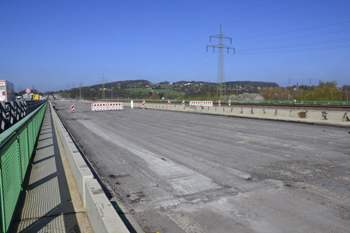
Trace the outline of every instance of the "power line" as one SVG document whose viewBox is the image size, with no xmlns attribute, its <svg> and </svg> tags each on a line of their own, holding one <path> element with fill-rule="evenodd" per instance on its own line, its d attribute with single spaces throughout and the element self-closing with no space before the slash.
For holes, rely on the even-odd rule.
<svg viewBox="0 0 350 233">
<path fill-rule="evenodd" d="M 267 50 L 273 50 L 267 53 L 286 52 L 299 51 L 294 48 L 288 50 L 289 46 L 290 47 L 294 45 L 284 45 L 282 46 L 275 46 L 275 48 L 271 47 L 259 48 L 254 48 L 246 50 L 238 50 L 243 53 L 238 54 L 256 54 L 260 51 Z M 227 24 L 262 17 L 287 11 L 292 10 L 299 8 L 308 6 L 322 2 L 326 0 L 321 0 L 306 4 L 277 11 L 264 14 L 252 17 L 245 18 L 224 23 Z M 235 39 L 240 40 L 267 36 L 283 34 L 302 31 L 304 30 L 308 30 L 347 23 L 350 21 L 341 22 L 325 25 L 301 29 L 262 35 Z M 174 70 L 178 71 L 201 60 L 206 58 L 208 56 L 202 57 L 204 56 L 200 55 L 192 59 L 200 58 L 192 62 L 188 62 L 188 61 L 184 64 L 175 67 L 156 76 L 157 77 L 162 75 L 166 75 Z M 166 56 L 161 58 L 152 64 L 156 63 L 172 55 L 178 51 L 186 47 L 216 28 L 217 26 L 183 46 Z M 150 75 L 158 71 L 168 67 L 175 63 L 180 61 L 199 50 L 199 48 L 180 58 L 158 69 L 151 72 Z M 293 39 L 306 37 L 317 36 L 315 35 L 308 36 L 287 38 L 282 39 L 270 40 L 271 41 L 276 41 L 280 40 Z M 299 45 L 296 47 L 308 47 L 312 46 L 319 45 L 318 42 L 314 42 L 314 44 L 303 45 Z M 346 47 L 346 45 L 341 46 L 335 46 L 329 47 L 326 49 L 334 49 L 342 47 Z M 310 48 L 303 51 L 312 51 L 318 48 Z M 246 42 L 240 44 L 245 44 L 250 42 Z M 257 53 L 253 53 L 253 51 L 257 51 Z M 212 61 L 207 62 L 212 64 Z M 201 65 L 196 67 L 203 67 Z M 251 42 L 252 43 L 259 43 L 257 42 Z M 317 35 L 323 35 L 322 33 Z M 264 42 L 269 42 L 267 41 L 261 41 Z M 344 31 L 349 31 L 348 29 Z"/>
<path fill-rule="evenodd" d="M 109 81 L 108 80 L 104 75 L 100 78 L 99 77 L 99 82 L 102 83 L 102 99 L 106 99 L 105 94 L 105 83 Z"/>
<path fill-rule="evenodd" d="M 319 0 L 321 1 L 317 1 L 301 5 L 284 9 L 277 11 L 272 12 L 251 17 L 226 22 L 223 24 L 226 24 L 243 21 L 263 17 L 270 15 L 284 12 L 292 10 L 299 8 L 305 7 L 322 2 L 327 1 L 325 0 Z M 172 55 L 178 51 L 182 49 L 196 41 L 204 36 L 208 33 L 218 27 L 216 25 L 215 27 L 211 29 L 205 33 L 183 46 L 171 53 L 161 58 L 153 63 L 151 64 L 154 64 Z M 183 59 L 189 55 L 193 53 L 198 50 L 196 50 L 175 61 L 154 71 L 147 75 L 149 75 L 165 68 Z M 288 32 L 284 32 L 282 33 L 286 33 Z M 243 38 L 238 39 L 239 40 Z"/>
<path fill-rule="evenodd" d="M 210 55 L 203 56 L 199 58 L 198 59 L 186 64 L 176 67 L 164 73 L 158 75 L 153 78 L 155 78 L 166 75 L 166 74 L 175 70 L 179 70 L 184 68 L 203 59 L 205 59 L 205 58 L 210 56 L 211 55 L 213 54 L 208 54 Z"/>
<path fill-rule="evenodd" d="M 237 43 L 235 44 L 248 44 L 257 43 L 268 42 L 279 41 L 295 39 L 311 37 L 324 35 L 328 35 L 338 33 L 346 32 L 350 31 L 350 30 L 343 30 L 341 31 L 331 32 L 319 34 L 316 34 L 304 36 L 292 37 L 277 39 L 272 40 L 258 41 L 245 42 Z"/>
<path fill-rule="evenodd" d="M 312 51 L 321 49 L 324 50 L 343 48 L 347 48 L 349 46 L 346 46 L 348 45 L 317 48 L 312 48 L 300 50 L 295 49 L 295 47 L 307 47 L 325 44 L 338 43 L 343 43 L 349 41 L 349 38 L 344 38 L 346 39 L 332 40 L 324 41 L 307 43 L 278 46 L 266 47 L 260 48 L 256 48 L 244 50 L 239 50 L 239 56 L 240 54 L 247 55 L 251 54 L 270 53 L 283 53 L 287 52 L 306 51 Z M 180 65 L 175 67 L 168 71 L 156 76 L 156 77 L 168 75 L 168 73 L 173 72 L 174 70 L 178 71 L 191 65 L 207 57 L 208 56 L 203 56 L 198 59 L 197 59 L 192 62 Z M 181 75 L 187 73 L 192 72 L 205 65 L 209 64 L 213 64 L 216 60 L 212 60 L 204 64 L 198 66 L 186 71 L 184 71 L 176 75 Z M 271 51 L 263 52 L 263 50 L 273 50 Z M 293 48 L 292 50 L 287 48 Z"/>
<path fill-rule="evenodd" d="M 152 74 L 158 71 L 163 69 L 164 68 L 169 66 L 179 61 L 192 54 L 200 49 L 201 49 L 204 47 L 202 46 L 200 47 L 186 55 L 179 59 L 173 62 L 158 69 L 148 74 L 147 75 L 147 76 Z"/>
<path fill-rule="evenodd" d="M 295 46 L 299 47 L 300 46 L 313 46 L 318 45 L 322 43 L 332 43 L 347 42 L 345 41 L 340 41 L 345 39 L 341 39 L 339 40 L 328 41 L 320 42 L 313 42 L 301 44 L 286 45 L 280 46 L 280 50 L 282 48 L 292 47 Z M 252 50 L 250 51 L 257 50 L 262 50 L 271 49 L 273 48 L 265 47 L 262 48 L 256 48 L 244 50 L 238 50 L 239 52 L 239 54 L 248 54 L 248 53 L 242 53 L 240 52 L 245 51 Z M 342 22 L 314 27 L 312 28 L 315 28 L 324 27 L 334 25 L 345 23 L 350 21 L 344 21 L 346 22 Z M 330 32 L 333 33 L 339 33 L 343 32 L 350 31 L 350 30 L 343 30 L 345 31 Z M 315 35 L 309 35 L 311 36 L 324 35 L 322 34 L 317 34 Z M 287 51 L 276 51 L 273 53 L 278 52 L 289 52 Z M 278 33 L 273 33 L 276 34 L 280 34 L 285 33 L 287 32 L 282 32 Z M 306 30 L 311 28 L 306 28 L 304 29 L 299 29 L 302 30 Z M 283 39 L 278 39 L 276 40 L 270 40 L 273 41 L 281 40 Z M 161 75 L 163 75 L 169 72 L 166 72 Z M 304 50 L 307 51 L 313 51 L 311 50 Z M 326 34 L 331 34 L 329 33 L 323 33 Z M 176 67 L 171 70 L 178 68 Z M 261 36 L 257 36 L 255 37 L 259 37 Z M 308 37 L 310 36 L 306 36 L 304 37 Z M 330 49 L 334 49 L 333 47 Z M 254 53 L 250 53 L 249 54 L 253 54 Z M 178 61 L 182 59 L 177 60 Z M 299 37 L 294 37 L 297 38 Z"/>
<path fill-rule="evenodd" d="M 306 4 L 301 5 L 294 7 L 289 8 L 277 11 L 264 14 L 257 16 L 240 19 L 227 22 L 221 24 L 228 24 L 230 23 L 243 21 L 266 16 L 292 10 L 299 8 L 300 8 L 315 4 L 325 1 L 327 0 L 319 0 L 321 1 L 317 1 Z M 219 26 L 216 26 L 201 35 L 190 42 L 183 46 L 171 53 L 150 64 L 154 64 L 172 55 L 178 51 L 186 47 L 204 36 L 205 36 L 210 32 L 217 28 Z"/>
<path fill-rule="evenodd" d="M 219 48 L 218 57 L 218 63 L 217 86 L 217 96 L 220 97 L 224 95 L 224 89 L 226 93 L 226 89 L 224 88 L 225 82 L 225 75 L 224 56 L 223 49 L 227 49 L 228 54 L 230 49 L 234 50 L 235 52 L 235 48 L 228 46 L 223 44 L 223 39 L 229 39 L 232 45 L 232 38 L 226 36 L 222 34 L 222 25 L 220 25 L 220 31 L 219 35 L 210 36 L 210 42 L 212 37 L 215 38 L 219 38 L 219 44 L 213 45 L 209 45 L 206 47 L 208 50 L 208 47 L 212 47 L 215 52 L 215 48 Z"/>
<path fill-rule="evenodd" d="M 179 48 L 173 52 L 161 58 L 150 64 L 151 65 L 155 64 L 162 60 L 163 60 L 168 57 L 169 57 L 177 52 L 191 44 L 204 36 L 205 36 L 210 32 L 217 28 L 219 26 L 215 26 L 215 27 L 211 29 L 205 33 L 198 37 L 193 40 L 185 45 Z M 148 74 L 149 75 L 157 71 L 153 71 L 152 73 Z M 163 67 L 159 69 L 158 70 L 165 68 Z M 198 50 L 198 49 L 192 52 L 192 53 Z M 189 54 L 185 56 L 185 57 L 189 55 Z M 174 63 L 177 61 L 173 62 Z M 202 48 L 201 46 L 200 48 Z M 180 58 L 179 60 L 181 60 Z"/>
<path fill-rule="evenodd" d="M 243 49 L 239 51 L 246 52 L 260 50 L 265 50 L 278 49 L 289 48 L 294 47 L 292 48 L 298 47 L 302 47 L 320 45 L 329 44 L 340 43 L 349 42 L 350 40 L 350 38 L 346 38 L 342 39 L 334 40 L 321 41 L 317 42 L 313 42 L 297 44 L 285 45 L 277 46 L 265 47 L 259 48 Z"/>
<path fill-rule="evenodd" d="M 262 54 L 280 53 L 292 52 L 307 51 L 324 50 L 329 50 L 345 48 L 350 48 L 350 44 L 347 45 L 333 46 L 328 47 L 324 47 L 308 48 L 291 49 L 287 50 L 288 49 L 283 50 L 267 51 L 268 52 L 264 51 L 258 52 L 260 51 L 255 52 L 237 53 L 237 55 L 245 55 Z"/>
<path fill-rule="evenodd" d="M 176 75 L 179 75 L 191 73 L 198 70 L 198 69 L 211 64 L 217 63 L 217 58 L 216 58 L 214 59 L 213 59 L 206 63 L 204 63 L 200 65 L 193 68 L 193 67 L 188 70 L 186 70 L 179 74 Z M 212 55 L 211 53 L 210 55 Z"/>
<path fill-rule="evenodd" d="M 241 19 L 230 21 L 222 24 L 226 24 L 233 23 L 243 21 L 257 18 L 264 17 L 269 15 L 276 14 L 292 10 L 299 8 L 305 7 L 311 5 L 326 1 L 327 0 L 319 0 L 321 1 L 317 1 L 306 4 L 301 5 L 294 7 L 289 8 L 277 11 L 263 14 L 256 16 Z"/>
<path fill-rule="evenodd" d="M 275 33 L 269 34 L 267 34 L 256 36 L 241 38 L 234 39 L 236 40 L 234 41 L 239 40 L 244 40 L 254 38 L 263 37 L 267 36 L 283 34 L 302 31 L 313 29 L 315 29 L 319 28 L 332 26 L 337 25 L 348 23 L 350 22 L 350 20 L 349 20 L 347 21 L 346 21 L 330 24 L 318 26 L 306 28 L 294 30 L 287 31 Z"/>
<path fill-rule="evenodd" d="M 343 21 L 345 22 L 341 22 L 330 24 L 313 27 L 305 28 L 296 30 L 281 32 L 263 35 L 251 37 L 248 38 L 254 38 L 266 36 L 271 35 L 275 35 L 288 33 L 293 32 L 306 30 L 319 28 L 342 24 L 350 22 L 350 21 Z M 160 70 L 173 64 L 181 60 L 198 50 L 200 49 L 197 49 L 195 50 L 181 58 L 157 70 Z M 165 75 L 173 70 L 177 68 L 178 67 L 176 67 L 171 70 L 167 72 L 160 74 L 163 75 Z M 350 30 L 343 30 L 345 31 L 330 32 L 333 33 L 337 33 L 349 31 Z M 277 40 L 273 40 L 271 41 L 284 40 L 282 39 L 275 39 Z M 249 54 L 247 53 L 239 53 L 242 54 Z M 323 33 L 326 34 L 331 34 L 329 33 Z M 316 34 L 319 35 L 324 35 L 322 34 Z M 315 35 L 309 35 L 312 36 L 317 36 Z M 303 36 L 306 37 L 310 37 L 308 36 Z M 160 75 L 157 75 L 157 77 L 160 76 Z M 243 39 L 245 38 L 241 38 L 239 39 Z M 313 44 L 309 44 L 309 46 L 311 45 Z M 263 49 L 265 48 L 261 48 L 259 49 Z M 243 50 L 239 50 L 240 52 Z M 288 51 L 284 51 L 282 52 L 286 52 Z M 301 38 L 303 38 L 304 37 L 299 37 Z M 298 37 L 294 37 L 297 38 L 299 38 Z M 293 39 L 292 37 L 291 39 Z M 313 43 L 315 43 L 314 41 Z M 289 46 L 288 44 L 287 46 Z M 292 44 L 291 46 L 293 46 Z M 199 60 L 201 60 L 200 58 Z M 185 66 L 187 66 L 186 64 Z"/>
</svg>

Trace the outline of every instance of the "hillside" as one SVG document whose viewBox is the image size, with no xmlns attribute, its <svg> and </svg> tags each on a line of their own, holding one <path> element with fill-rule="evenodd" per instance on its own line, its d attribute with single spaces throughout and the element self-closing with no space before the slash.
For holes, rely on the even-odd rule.
<svg viewBox="0 0 350 233">
<path fill-rule="evenodd" d="M 227 85 L 232 86 L 230 85 L 246 86 L 250 86 L 255 88 L 260 87 L 260 88 L 269 87 L 279 87 L 279 85 L 278 84 L 274 82 L 270 82 L 254 81 L 236 81 L 234 82 L 226 82 Z"/>
<path fill-rule="evenodd" d="M 127 80 L 123 81 L 118 81 L 106 83 L 104 84 L 106 98 L 131 98 L 136 99 L 150 98 L 150 97 L 158 99 L 163 97 L 171 99 L 182 98 L 206 97 L 210 98 L 216 95 L 217 87 L 217 83 L 212 83 L 200 81 L 180 81 L 172 83 L 166 81 L 155 84 L 150 82 L 147 80 Z M 226 90 L 227 94 L 235 93 L 240 94 L 245 92 L 254 93 L 258 93 L 260 88 L 269 87 L 279 87 L 277 83 L 269 82 L 241 81 L 237 81 L 235 82 L 226 82 Z M 102 98 L 102 84 L 97 84 L 90 86 L 81 87 L 81 97 L 89 99 L 98 99 Z M 60 91 L 61 96 L 65 96 L 67 98 L 76 98 L 80 97 L 80 88 L 72 88 L 72 89 Z"/>
</svg>

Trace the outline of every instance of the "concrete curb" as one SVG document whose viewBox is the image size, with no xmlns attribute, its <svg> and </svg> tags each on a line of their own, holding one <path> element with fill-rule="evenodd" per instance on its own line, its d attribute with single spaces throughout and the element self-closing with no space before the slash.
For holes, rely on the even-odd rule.
<svg viewBox="0 0 350 233">
<path fill-rule="evenodd" d="M 67 155 L 68 159 L 74 179 L 78 188 L 78 191 L 85 207 L 91 226 L 94 232 L 113 233 L 130 233 L 110 202 L 98 182 L 94 177 L 88 166 L 69 135 L 51 104 L 50 105 L 52 116 L 57 126 L 58 132 Z"/>
<path fill-rule="evenodd" d="M 345 116 L 350 117 L 350 112 L 340 111 L 327 111 L 327 120 L 323 119 L 322 115 L 324 111 L 320 110 L 309 110 L 305 109 L 301 110 L 291 109 L 292 110 L 284 109 L 259 108 L 255 107 L 254 108 L 242 107 L 210 107 L 190 106 L 186 106 L 184 110 L 182 105 L 154 104 L 145 104 L 147 109 L 163 110 L 183 112 L 202 114 L 218 115 L 223 116 L 257 119 L 265 120 L 282 121 L 300 123 L 325 125 L 341 127 L 350 127 L 350 121 L 345 121 Z M 306 112 L 306 118 L 300 118 L 299 115 L 300 112 Z M 134 103 L 134 108 L 142 108 L 142 104 L 138 103 Z M 130 106 L 130 103 L 124 103 L 124 106 Z"/>
</svg>

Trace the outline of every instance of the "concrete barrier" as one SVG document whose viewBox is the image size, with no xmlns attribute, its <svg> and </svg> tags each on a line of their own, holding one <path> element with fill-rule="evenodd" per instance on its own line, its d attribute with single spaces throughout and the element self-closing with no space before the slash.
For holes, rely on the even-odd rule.
<svg viewBox="0 0 350 233">
<path fill-rule="evenodd" d="M 344 111 L 327 111 L 325 115 L 323 110 L 291 109 L 268 108 L 260 107 L 238 107 L 218 106 L 210 107 L 173 105 L 163 104 L 146 104 L 146 108 L 151 109 L 171 110 L 174 111 L 191 112 L 209 114 L 224 115 L 231 116 L 252 118 L 272 120 L 286 121 L 306 123 L 322 124 L 329 125 L 350 127 L 350 121 L 346 120 L 350 118 L 350 112 L 348 113 Z M 131 103 L 125 103 L 124 106 L 129 106 Z M 326 115 L 326 118 L 323 116 Z"/>
<path fill-rule="evenodd" d="M 69 135 L 50 102 L 51 112 L 64 148 L 66 152 L 70 167 L 81 198 L 89 219 L 92 228 L 94 232 L 98 232 L 113 233 L 111 232 L 125 233 L 129 232 L 103 191 L 102 188 L 94 177 L 91 171 Z"/>
</svg>

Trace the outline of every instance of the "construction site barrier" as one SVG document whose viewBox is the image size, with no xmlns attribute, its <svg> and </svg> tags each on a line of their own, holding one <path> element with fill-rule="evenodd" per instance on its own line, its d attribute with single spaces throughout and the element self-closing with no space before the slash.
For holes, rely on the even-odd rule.
<svg viewBox="0 0 350 233">
<path fill-rule="evenodd" d="M 192 106 L 213 106 L 213 101 L 189 101 L 189 105 Z"/>
<path fill-rule="evenodd" d="M 108 111 L 123 110 L 123 103 L 119 102 L 113 102 L 109 103 L 92 103 L 91 106 L 91 111 Z"/>
</svg>

